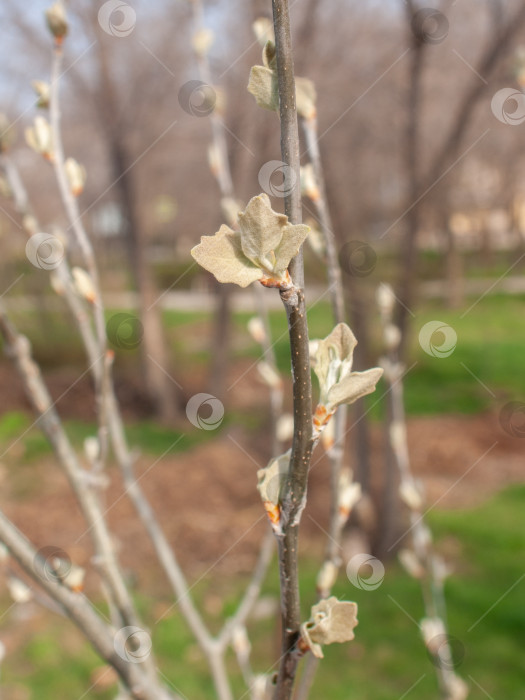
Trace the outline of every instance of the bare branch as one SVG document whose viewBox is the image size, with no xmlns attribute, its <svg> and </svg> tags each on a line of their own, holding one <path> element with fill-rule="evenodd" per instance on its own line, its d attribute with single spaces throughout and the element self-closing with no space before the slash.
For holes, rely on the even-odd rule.
<svg viewBox="0 0 525 700">
<path fill-rule="evenodd" d="M 308 332 L 304 294 L 304 272 L 302 251 L 291 262 L 289 270 L 294 286 L 291 290 L 281 293 L 288 320 L 292 365 L 294 414 L 294 432 L 289 473 L 282 502 L 283 535 L 279 539 L 279 556 L 282 622 L 282 655 L 274 698 L 278 700 L 288 700 L 291 696 L 298 663 L 298 655 L 295 647 L 299 637 L 300 613 L 298 570 L 298 530 L 301 513 L 305 503 L 308 474 L 313 446 L 312 433 L 312 395 L 308 341 Z M 293 224 L 301 223 L 301 211 L 299 143 L 295 91 L 295 84 L 288 0 L 272 0 L 274 28 L 275 32 L 281 127 L 281 150 L 282 160 L 293 172 L 295 185 L 285 198 L 285 212 Z"/>
<path fill-rule="evenodd" d="M 86 598 L 79 593 L 74 592 L 61 582 L 38 574 L 34 564 L 38 552 L 0 510 L 0 539 L 27 574 L 41 586 L 63 609 L 67 615 L 77 626 L 102 658 L 114 668 L 131 695 L 136 700 L 156 700 L 173 697 L 151 682 L 147 675 L 141 672 L 141 668 L 138 664 L 130 663 L 121 657 L 116 651 L 114 642 L 115 630 L 105 624 L 93 609 Z"/>
</svg>

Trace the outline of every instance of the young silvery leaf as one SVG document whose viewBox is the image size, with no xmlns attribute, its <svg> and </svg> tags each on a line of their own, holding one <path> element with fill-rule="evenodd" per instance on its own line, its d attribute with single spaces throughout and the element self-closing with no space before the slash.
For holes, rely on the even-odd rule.
<svg viewBox="0 0 525 700">
<path fill-rule="evenodd" d="M 263 48 L 269 40 L 274 44 L 274 33 L 273 22 L 268 18 L 264 17 L 260 17 L 253 22 L 252 27 L 255 35 L 258 41 Z"/>
<path fill-rule="evenodd" d="M 256 65 L 251 68 L 248 86 L 248 90 L 255 98 L 258 105 L 271 111 L 279 111 L 279 100 L 275 43 L 269 39 L 262 50 L 263 66 Z M 313 82 L 306 78 L 295 77 L 296 93 L 296 105 L 298 114 L 305 119 L 313 119 L 316 115 L 316 91 Z"/>
<path fill-rule="evenodd" d="M 263 469 L 258 470 L 257 474 L 258 480 L 257 488 L 259 492 L 273 529 L 276 533 L 281 533 L 280 522 L 280 500 L 282 489 L 286 480 L 289 468 L 291 453 L 290 449 L 284 454 L 271 460 L 269 464 Z"/>
<path fill-rule="evenodd" d="M 361 500 L 362 494 L 361 485 L 357 482 L 353 481 L 353 475 L 351 470 L 342 470 L 339 480 L 338 497 L 338 509 L 340 518 L 343 525 L 347 521 L 354 506 Z"/>
<path fill-rule="evenodd" d="M 333 561 L 329 560 L 324 562 L 318 574 L 316 584 L 317 589 L 320 594 L 323 595 L 331 590 L 337 579 L 339 568 Z"/>
<path fill-rule="evenodd" d="M 71 270 L 76 292 L 81 296 L 91 303 L 94 303 L 96 299 L 96 293 L 91 276 L 83 269 L 79 267 L 73 267 Z"/>
<path fill-rule="evenodd" d="M 314 83 L 310 79 L 298 77 L 300 78 L 296 78 L 296 105 L 298 114 L 305 119 L 308 120 L 312 119 L 316 117 L 316 100 L 317 96 Z"/>
<path fill-rule="evenodd" d="M 38 98 L 37 107 L 44 109 L 49 107 L 50 91 L 50 85 L 46 82 L 38 80 L 33 80 L 31 84 Z"/>
<path fill-rule="evenodd" d="M 34 126 L 26 128 L 25 135 L 27 144 L 36 152 L 42 155 L 47 159 L 51 161 L 53 160 L 53 148 L 51 127 L 45 118 L 41 116 L 36 116 L 34 120 Z"/>
<path fill-rule="evenodd" d="M 264 109 L 272 111 L 277 111 L 279 107 L 279 103 L 277 77 L 275 72 L 264 66 L 257 65 L 252 67 L 250 74 L 249 81 L 247 89 L 255 98 L 258 105 Z"/>
<path fill-rule="evenodd" d="M 383 372 L 382 368 L 375 368 L 361 372 L 352 372 L 353 352 L 357 344 L 355 336 L 346 324 L 340 322 L 325 339 L 318 342 L 315 360 L 313 367 L 320 384 L 320 396 L 319 403 L 314 416 L 314 426 L 318 431 L 326 424 L 338 406 L 344 404 L 351 404 L 360 398 L 374 391 L 377 383 Z"/>
<path fill-rule="evenodd" d="M 291 285 L 287 269 L 291 260 L 298 252 L 309 231 L 307 226 L 289 224 L 287 217 L 272 210 L 268 196 L 261 194 L 251 199 L 244 212 L 239 212 L 238 219 L 240 230 L 234 231 L 225 225 L 212 237 L 203 236 L 200 243 L 192 249 L 191 254 L 198 263 L 213 274 L 219 282 L 234 283 L 244 287 L 259 279 L 264 285 L 287 288 Z"/>
<path fill-rule="evenodd" d="M 425 576 L 426 570 L 417 556 L 411 549 L 400 549 L 398 556 L 400 562 L 409 575 L 416 579 L 421 579 Z"/>
<path fill-rule="evenodd" d="M 15 135 L 14 130 L 11 123 L 5 114 L 0 113 L 0 154 L 8 151 L 14 140 Z M 10 189 L 8 184 L 6 188 Z M 7 196 L 11 196 L 9 193 Z"/>
<path fill-rule="evenodd" d="M 192 40 L 192 45 L 195 52 L 200 58 L 206 56 L 212 44 L 213 44 L 214 36 L 213 32 L 209 29 L 205 28 L 202 28 L 193 35 Z"/>
<path fill-rule="evenodd" d="M 355 636 L 352 630 L 358 625 L 357 614 L 357 606 L 356 602 L 339 601 L 335 596 L 321 601 L 312 607 L 310 620 L 301 625 L 301 637 L 299 645 L 305 650 L 309 649 L 317 658 L 323 658 L 322 645 L 336 642 L 341 643 L 352 640 Z"/>
<path fill-rule="evenodd" d="M 86 179 L 86 169 L 73 158 L 68 158 L 64 164 L 65 171 L 70 187 L 71 191 L 74 196 L 79 196 L 83 191 Z"/>
<path fill-rule="evenodd" d="M 61 1 L 57 1 L 45 12 L 46 20 L 50 31 L 55 38 L 57 44 L 60 44 L 68 31 L 68 24 L 64 5 Z"/>
</svg>

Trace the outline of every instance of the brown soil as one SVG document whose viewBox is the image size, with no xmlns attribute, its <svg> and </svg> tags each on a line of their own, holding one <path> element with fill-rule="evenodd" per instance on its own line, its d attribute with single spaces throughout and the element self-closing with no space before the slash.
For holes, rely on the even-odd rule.
<svg viewBox="0 0 525 700">
<path fill-rule="evenodd" d="M 160 459 L 147 455 L 137 461 L 137 476 L 190 578 L 225 573 L 243 573 L 251 570 L 259 541 L 266 523 L 255 486 L 257 469 L 265 465 L 269 456 L 267 437 L 253 435 L 238 427 L 232 427 L 218 435 L 216 439 L 185 453 Z M 450 508 L 474 506 L 508 484 L 523 481 L 523 441 L 509 436 L 500 429 L 496 415 L 488 414 L 474 417 L 452 416 L 410 419 L 408 428 L 410 451 L 414 471 L 425 486 L 429 507 Z M 73 560 L 84 564 L 90 556 L 89 535 L 85 530 L 82 517 L 65 481 L 51 456 L 12 472 L 8 457 L 0 469 L 2 485 L 1 506 L 40 548 L 50 544 L 64 548 Z M 117 468 L 110 468 L 111 483 L 104 496 L 109 521 L 117 536 L 124 564 L 141 577 L 157 581 L 158 572 L 151 547 L 122 488 Z M 321 548 L 324 542 L 329 498 L 327 464 L 319 447 L 314 457 L 302 540 L 310 548 Z M 93 419 L 90 383 L 84 376 L 68 391 L 74 373 L 68 371 L 49 377 L 54 398 L 63 395 L 58 404 L 61 413 L 72 417 Z M 232 402 L 237 410 L 258 403 L 261 411 L 267 411 L 267 397 L 254 372 L 250 370 L 236 386 Z M 26 401 L 13 374 L 5 366 L 0 369 L 0 391 L 10 409 L 27 409 Z M 376 493 L 382 480 L 383 451 L 381 426 L 372 425 L 372 480 Z M 139 419 L 144 409 L 139 389 L 128 381 L 118 385 L 122 394 L 126 385 L 125 416 Z M 193 391 L 203 391 L 204 381 L 196 375 L 192 377 Z M 248 364 L 235 367 L 234 376 L 239 377 L 249 368 Z"/>
</svg>

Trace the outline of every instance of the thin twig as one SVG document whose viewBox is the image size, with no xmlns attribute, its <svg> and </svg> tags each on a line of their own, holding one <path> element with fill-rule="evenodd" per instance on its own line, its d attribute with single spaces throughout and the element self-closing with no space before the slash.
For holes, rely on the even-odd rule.
<svg viewBox="0 0 525 700">
<path fill-rule="evenodd" d="M 93 538 L 103 577 L 111 592 L 113 600 L 120 612 L 122 624 L 125 626 L 138 625 L 138 617 L 124 583 L 117 561 L 109 532 L 95 494 L 91 488 L 87 487 L 83 469 L 64 429 L 42 377 L 38 366 L 31 357 L 30 343 L 26 337 L 19 334 L 8 319 L 4 309 L 0 305 L 0 332 L 5 342 L 7 354 L 11 357 L 22 380 L 27 397 L 38 417 L 40 426 L 53 448 L 79 503 Z"/>
<path fill-rule="evenodd" d="M 307 153 L 313 168 L 318 192 L 315 203 L 325 244 L 327 274 L 334 324 L 345 322 L 344 288 L 336 248 L 336 241 L 326 195 L 324 175 L 318 141 L 317 120 L 314 116 L 309 119 L 301 118 L 300 121 L 305 139 Z M 328 448 L 327 452 L 330 463 L 330 523 L 325 556 L 323 564 L 330 562 L 337 567 L 341 565 L 340 546 L 343 527 L 339 513 L 338 499 L 341 471 L 344 458 L 347 414 L 347 407 L 344 405 L 339 407 L 334 418 L 334 433 L 333 444 Z M 307 700 L 319 663 L 319 659 L 310 653 L 305 660 L 305 666 L 296 695 L 296 700 Z M 322 591 L 318 596 L 327 595 L 331 591 Z"/>
<path fill-rule="evenodd" d="M 0 539 L 27 574 L 41 586 L 53 600 L 61 606 L 68 618 L 72 620 L 94 647 L 99 655 L 115 669 L 128 691 L 135 700 L 157 700 L 175 696 L 167 694 L 155 684 L 151 684 L 149 678 L 141 672 L 141 666 L 127 661 L 118 654 L 115 648 L 114 639 L 115 630 L 105 624 L 100 618 L 83 595 L 72 591 L 65 585 L 53 577 L 48 578 L 44 575 L 39 575 L 34 565 L 38 553 L 24 536 L 0 510 Z"/>
<path fill-rule="evenodd" d="M 71 190 L 65 167 L 65 158 L 62 140 L 59 95 L 60 79 L 62 68 L 63 51 L 61 45 L 55 45 L 52 64 L 49 107 L 53 149 L 53 166 L 61 197 L 75 238 L 79 246 L 91 279 L 94 294 L 93 305 L 93 314 L 98 348 L 97 371 L 95 377 L 99 427 L 98 435 L 99 445 L 98 468 L 102 469 L 106 458 L 108 445 L 106 423 L 107 397 L 110 383 L 109 370 L 110 363 L 106 355 L 107 345 L 105 316 L 95 255 L 91 242 L 83 225 L 77 201 Z"/>
<path fill-rule="evenodd" d="M 435 553 L 431 534 L 423 516 L 423 495 L 412 473 L 406 433 L 406 420 L 403 393 L 403 384 L 404 366 L 398 359 L 398 345 L 401 338 L 401 331 L 392 323 L 392 311 L 395 300 L 392 290 L 385 286 L 378 294 L 382 320 L 384 340 L 388 350 L 387 356 L 383 361 L 385 378 L 389 388 L 387 394 L 389 406 L 388 435 L 391 451 L 401 479 L 400 493 L 410 512 L 410 517 L 414 562 L 407 565 L 409 573 L 418 579 L 420 583 L 427 624 L 438 622 L 440 631 L 436 631 L 433 637 L 424 639 L 433 660 L 443 700 L 451 700 L 455 697 L 459 686 L 466 691 L 465 682 L 454 673 L 452 652 L 447 631 L 446 606 L 443 589 L 444 567 Z"/>
<path fill-rule="evenodd" d="M 224 655 L 237 627 L 243 627 L 260 594 L 262 585 L 272 558 L 273 548 L 273 536 L 271 531 L 266 534 L 261 543 L 258 560 L 251 580 L 233 617 L 225 623 L 217 638 L 217 647 L 220 657 L 212 665 L 216 687 L 220 684 L 226 688 L 224 664 Z M 222 199 L 234 198 L 235 194 L 224 127 L 218 112 L 214 109 L 210 115 L 213 147 L 216 155 L 216 160 L 214 173 Z M 212 84 L 210 64 L 206 50 L 195 50 L 195 56 L 199 69 L 201 79 L 208 85 Z M 279 390 L 271 388 L 272 432 L 275 446 L 276 436 L 276 418 L 282 410 L 282 390 L 279 398 Z M 196 36 L 204 30 L 202 0 L 191 0 Z M 259 313 L 265 319 L 265 307 L 264 302 L 259 295 L 260 304 Z M 238 221 L 230 216 L 228 222 L 233 228 L 237 228 Z M 266 326 L 266 333 L 269 347 L 269 330 Z M 246 668 L 240 667 L 246 680 Z"/>
</svg>

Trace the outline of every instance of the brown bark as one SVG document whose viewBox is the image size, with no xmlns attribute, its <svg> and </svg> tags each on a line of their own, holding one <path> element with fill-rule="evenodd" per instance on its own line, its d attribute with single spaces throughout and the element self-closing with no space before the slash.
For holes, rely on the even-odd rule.
<svg viewBox="0 0 525 700">
<path fill-rule="evenodd" d="M 141 225 L 136 205 L 132 157 L 126 142 L 125 118 L 121 116 L 115 88 L 111 76 L 109 62 L 104 41 L 98 43 L 98 57 L 99 80 L 97 101 L 101 106 L 100 113 L 102 130 L 105 135 L 116 189 L 127 220 L 126 233 L 126 245 L 131 269 L 139 300 L 139 316 L 144 331 L 141 346 L 141 366 L 147 392 L 156 415 L 163 422 L 172 424 L 178 413 L 175 385 L 175 380 L 169 381 L 169 354 L 162 322 L 162 311 L 158 301 L 159 294 L 147 258 L 147 243 L 145 233 Z"/>
</svg>

